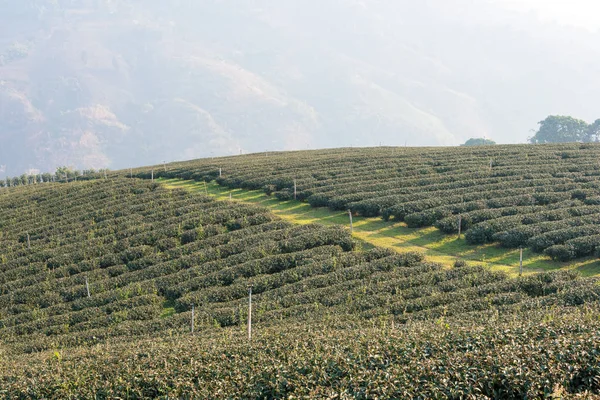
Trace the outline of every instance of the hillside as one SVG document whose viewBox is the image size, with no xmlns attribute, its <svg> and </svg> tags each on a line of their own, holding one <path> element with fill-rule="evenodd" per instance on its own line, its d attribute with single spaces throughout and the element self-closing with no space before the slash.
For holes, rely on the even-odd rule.
<svg viewBox="0 0 600 400">
<path fill-rule="evenodd" d="M 471 245 L 496 244 L 503 248 L 527 248 L 559 261 L 570 261 L 578 258 L 598 255 L 596 249 L 600 247 L 600 232 L 598 225 L 600 214 L 600 167 L 597 161 L 600 154 L 600 146 L 596 144 L 569 144 L 565 145 L 517 145 L 474 148 L 398 148 L 390 147 L 307 151 L 288 153 L 258 153 L 254 155 L 192 161 L 135 170 L 138 177 L 149 178 L 153 169 L 154 176 L 216 182 L 226 187 L 260 190 L 281 200 L 294 199 L 294 181 L 296 185 L 296 198 L 316 207 L 326 206 L 334 210 L 351 210 L 354 214 L 369 217 L 380 216 L 384 219 L 403 223 L 409 228 L 435 227 L 444 234 L 457 236 L 459 223 L 467 243 Z"/>
<path fill-rule="evenodd" d="M 325 0 L 315 3 L 297 0 L 281 2 L 246 0 L 233 3 L 213 0 L 165 2 L 156 0 L 0 0 L 0 175 L 18 176 L 30 169 L 53 171 L 57 166 L 70 165 L 80 169 L 119 168 L 177 160 L 261 151 L 386 144 L 433 145 L 456 145 L 471 137 L 485 136 L 506 143 L 524 142 L 538 121 L 548 114 L 568 114 L 591 121 L 596 119 L 595 95 L 600 89 L 596 66 L 600 62 L 597 34 L 543 22 L 530 15 L 512 14 L 493 2 L 464 0 L 415 2 L 407 0 L 351 1 Z"/>
<path fill-rule="evenodd" d="M 600 394 L 598 362 L 597 315 L 600 284 L 594 279 L 582 279 L 575 272 L 563 271 L 513 279 L 483 267 L 458 263 L 452 268 L 427 261 L 420 253 L 402 253 L 378 248 L 360 249 L 346 229 L 312 224 L 297 226 L 281 220 L 262 207 L 215 199 L 195 192 L 167 189 L 158 183 L 136 179 L 112 178 L 62 184 L 48 183 L 0 189 L 0 396 L 45 398 L 88 397 L 104 398 L 203 397 L 228 398 L 232 396 L 281 398 L 290 395 L 358 397 L 417 395 L 431 397 L 454 393 L 537 397 L 545 393 Z M 249 345 L 245 336 L 248 284 L 253 286 L 253 315 L 255 338 Z M 551 353 L 561 351 L 562 362 L 554 362 Z M 417 373 L 426 384 L 411 385 Z M 497 331 L 498 323 L 505 326 L 504 334 Z M 194 306 L 194 334 L 190 333 Z"/>
<path fill-rule="evenodd" d="M 151 183 L 122 180 L 108 182 L 74 183 L 68 186 L 57 185 L 2 193 L 0 209 L 2 240 L 0 335 L 6 342 L 12 342 L 30 350 L 44 348 L 60 343 L 79 343 L 115 335 L 153 333 L 169 328 L 176 330 L 189 327 L 192 304 L 201 307 L 197 320 L 209 325 L 227 326 L 240 322 L 235 315 L 246 296 L 246 284 L 254 283 L 256 296 L 273 298 L 279 287 L 324 272 L 333 267 L 313 265 L 317 260 L 330 263 L 339 256 L 341 265 L 350 266 L 387 257 L 390 267 L 407 263 L 402 257 L 383 252 L 343 255 L 353 248 L 352 240 L 343 229 L 313 226 L 295 227 L 281 221 L 262 208 L 213 201 L 209 198 L 181 191 L 171 192 Z M 263 301 L 261 311 L 265 318 L 303 312 L 302 303 L 296 304 L 292 290 L 288 306 L 282 307 Z M 285 272 L 293 267 L 304 272 L 299 275 Z"/>
</svg>

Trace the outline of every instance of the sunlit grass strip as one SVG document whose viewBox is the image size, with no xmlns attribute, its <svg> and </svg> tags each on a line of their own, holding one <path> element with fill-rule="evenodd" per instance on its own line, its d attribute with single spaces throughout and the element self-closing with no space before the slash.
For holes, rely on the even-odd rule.
<svg viewBox="0 0 600 400">
<path fill-rule="evenodd" d="M 354 237 L 364 242 L 366 247 L 375 246 L 394 249 L 400 252 L 413 251 L 423 252 L 429 260 L 449 266 L 458 258 L 483 264 L 495 270 L 500 270 L 516 277 L 519 269 L 519 250 L 502 248 L 492 244 L 474 246 L 467 244 L 464 238 L 459 239 L 454 236 L 446 235 L 433 227 L 414 229 L 407 227 L 405 223 L 387 222 L 379 218 L 354 217 Z M 160 182 L 169 188 L 184 188 L 189 190 L 204 191 L 220 200 L 233 200 L 265 206 L 281 218 L 296 224 L 320 223 L 326 225 L 348 225 L 348 215 L 344 212 L 333 211 L 328 208 L 313 208 L 307 203 L 296 201 L 280 201 L 274 197 L 267 196 L 263 191 L 236 189 L 229 189 L 214 182 L 208 183 L 175 179 L 161 179 Z M 594 258 L 586 258 L 566 263 L 554 261 L 543 255 L 524 249 L 524 275 L 538 272 L 559 269 L 575 269 L 585 276 L 592 276 L 600 274 L 600 261 Z"/>
</svg>

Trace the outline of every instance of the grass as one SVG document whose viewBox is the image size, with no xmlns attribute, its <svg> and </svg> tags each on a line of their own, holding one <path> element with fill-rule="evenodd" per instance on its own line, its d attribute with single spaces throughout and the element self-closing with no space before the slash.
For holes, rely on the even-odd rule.
<svg viewBox="0 0 600 400">
<path fill-rule="evenodd" d="M 175 314 L 176 313 L 175 306 L 175 302 L 170 300 L 167 300 L 163 302 L 162 306 L 163 310 L 161 313 L 160 318 L 167 318 Z"/>
<path fill-rule="evenodd" d="M 428 260 L 451 266 L 457 258 L 486 265 L 490 268 L 504 271 L 513 276 L 519 275 L 519 250 L 502 248 L 493 244 L 475 246 L 467 244 L 464 239 L 444 234 L 433 227 L 413 229 L 407 227 L 405 223 L 383 221 L 379 218 L 353 217 L 353 236 L 366 248 L 375 246 L 389 248 L 402 252 L 407 251 L 419 251 L 425 254 Z M 173 179 L 161 179 L 160 182 L 168 188 L 180 188 L 204 192 L 221 200 L 239 201 L 264 206 L 283 219 L 296 224 L 320 223 L 326 225 L 340 225 L 349 226 L 349 215 L 345 212 L 333 211 L 328 208 L 313 208 L 307 203 L 296 201 L 281 201 L 260 191 L 227 188 L 212 182 L 208 183 Z M 592 257 L 579 259 L 573 262 L 565 263 L 555 261 L 526 249 L 523 252 L 523 273 L 528 274 L 557 269 L 575 269 L 585 276 L 600 275 L 600 260 Z"/>
</svg>

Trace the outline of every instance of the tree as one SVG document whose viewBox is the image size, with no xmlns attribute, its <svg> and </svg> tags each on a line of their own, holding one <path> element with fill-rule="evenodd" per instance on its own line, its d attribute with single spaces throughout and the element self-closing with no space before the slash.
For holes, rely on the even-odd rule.
<svg viewBox="0 0 600 400">
<path fill-rule="evenodd" d="M 57 181 L 58 180 L 66 179 L 70 180 L 74 178 L 76 176 L 75 171 L 72 167 L 66 166 L 61 166 L 56 169 L 56 173 L 55 173 Z"/>
<path fill-rule="evenodd" d="M 489 139 L 481 138 L 472 138 L 468 140 L 463 144 L 460 146 L 477 146 L 490 145 L 494 145 L 497 143 L 494 141 Z"/>
<path fill-rule="evenodd" d="M 568 116 L 550 116 L 539 123 L 540 127 L 536 134 L 530 139 L 530 143 L 557 143 L 578 142 L 589 141 L 589 131 L 590 127 L 587 122 Z"/>
<path fill-rule="evenodd" d="M 593 142 L 599 142 L 600 140 L 600 119 L 597 119 L 594 123 L 589 126 L 588 133 L 588 141 Z"/>
</svg>

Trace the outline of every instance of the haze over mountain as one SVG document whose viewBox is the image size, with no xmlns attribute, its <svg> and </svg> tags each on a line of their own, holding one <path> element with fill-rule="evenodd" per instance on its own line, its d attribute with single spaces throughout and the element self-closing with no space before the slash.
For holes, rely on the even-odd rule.
<svg viewBox="0 0 600 400">
<path fill-rule="evenodd" d="M 346 146 L 393 145 L 457 145 L 472 137 L 488 137 L 500 143 L 524 142 L 538 121 L 550 114 L 565 114 L 592 121 L 597 117 L 597 98 L 600 91 L 600 34 L 580 27 L 563 25 L 503 7 L 500 3 L 468 0 L 318 0 L 242 0 L 236 1 L 210 0 L 0 0 L 0 175 L 19 175 L 29 168 L 52 171 L 61 164 L 81 168 L 120 168 L 168 161 L 248 152 Z"/>
</svg>

